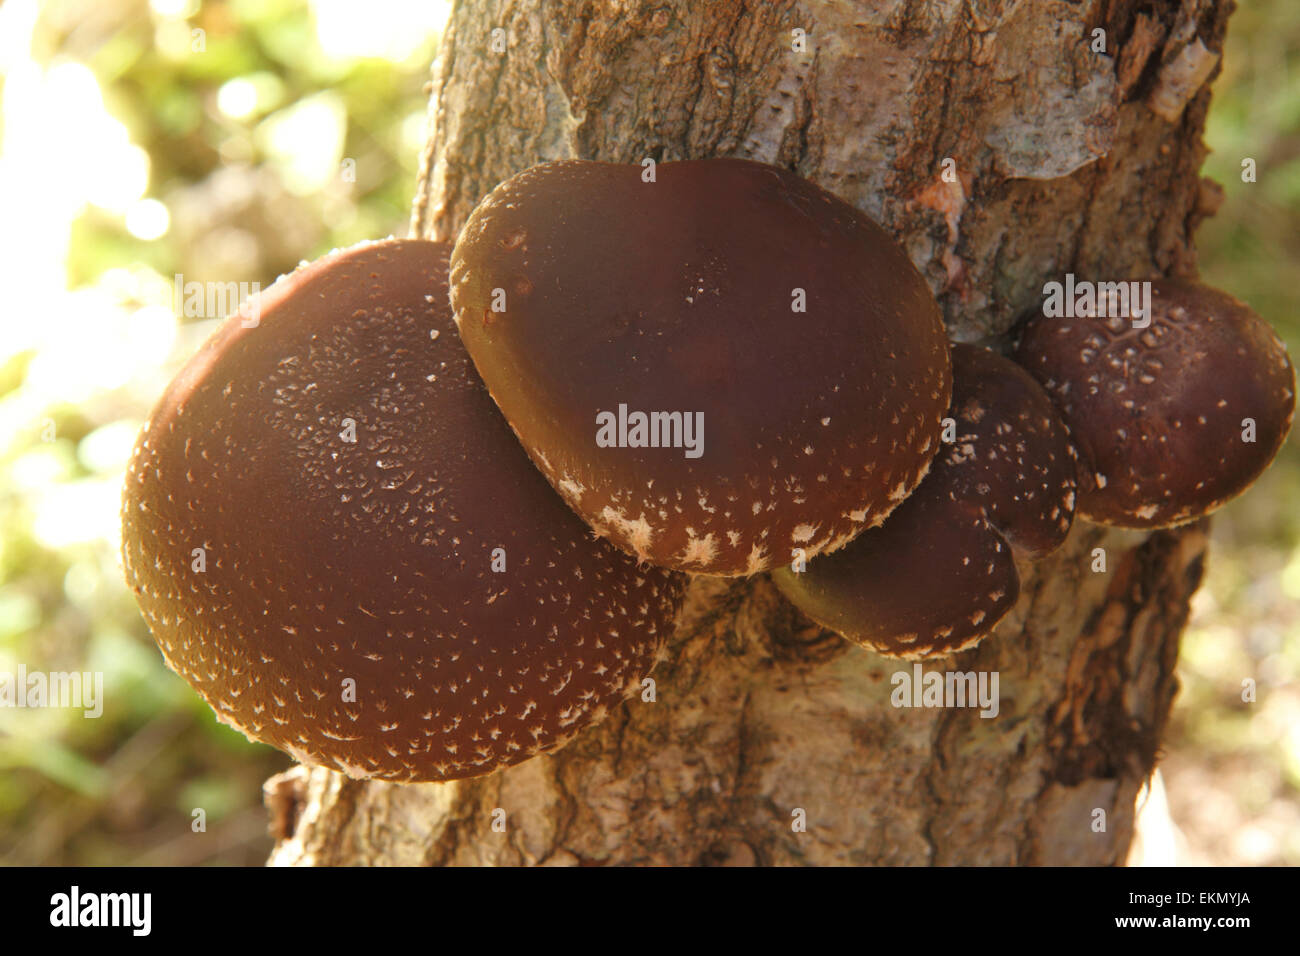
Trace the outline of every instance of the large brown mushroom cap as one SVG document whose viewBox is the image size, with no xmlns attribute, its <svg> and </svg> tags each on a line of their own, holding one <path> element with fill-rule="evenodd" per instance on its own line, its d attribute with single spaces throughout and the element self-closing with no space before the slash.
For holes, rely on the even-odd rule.
<svg viewBox="0 0 1300 956">
<path fill-rule="evenodd" d="M 947 343 L 938 308 L 924 280 L 891 237 L 855 208 L 785 170 L 748 161 L 722 159 L 659 164 L 654 182 L 642 181 L 642 167 L 575 161 L 536 165 L 497 187 L 473 212 L 452 253 L 451 298 L 463 340 L 496 401 L 543 473 L 592 527 L 632 554 L 662 566 L 721 575 L 751 574 L 786 562 L 796 547 L 810 554 L 833 550 L 880 521 L 917 486 L 937 448 L 939 423 L 951 393 Z M 624 447 L 601 446 L 600 413 L 624 413 L 702 415 L 704 443 L 700 457 L 688 457 L 684 447 L 636 447 L 632 429 Z"/>
<path fill-rule="evenodd" d="M 1015 357 L 1041 382 L 1061 410 L 1081 454 L 1079 513 L 1097 522 L 1137 529 L 1179 524 L 1212 511 L 1245 490 L 1273 460 L 1289 430 L 1295 406 L 1295 374 L 1285 348 L 1268 325 L 1245 304 L 1223 292 L 1190 280 L 1153 280 L 1150 325 L 1141 329 L 1132 318 L 1033 318 L 1025 328 Z M 1246 441 L 1247 419 L 1254 421 L 1254 442 Z"/>
<path fill-rule="evenodd" d="M 202 694 L 223 721 L 306 762 L 400 782 L 476 776 L 554 748 L 618 704 L 652 667 L 680 601 L 682 578 L 636 564 L 590 534 L 531 465 L 480 383 L 450 319 L 446 295 L 447 244 L 387 240 L 332 254 L 283 278 L 260 296 L 260 325 L 243 329 L 239 314 L 228 320 L 177 377 L 150 417 L 130 465 L 123 504 L 123 555 L 126 574 L 167 662 Z M 195 548 L 204 548 L 205 570 L 194 570 Z M 493 571 L 494 550 L 500 548 L 505 570 Z"/>
<path fill-rule="evenodd" d="M 1029 555 L 1042 556 L 1058 548 L 1071 529 L 1076 497 L 1074 454 L 1064 425 L 1042 388 L 1018 365 L 989 350 L 958 344 L 952 348 L 954 442 L 944 445 L 920 487 L 879 528 L 868 530 L 839 552 L 816 558 L 801 573 L 784 566 L 771 574 L 779 589 L 814 621 L 884 655 L 906 658 L 941 657 L 976 645 L 1015 606 L 1021 588 L 1012 545 Z"/>
</svg>

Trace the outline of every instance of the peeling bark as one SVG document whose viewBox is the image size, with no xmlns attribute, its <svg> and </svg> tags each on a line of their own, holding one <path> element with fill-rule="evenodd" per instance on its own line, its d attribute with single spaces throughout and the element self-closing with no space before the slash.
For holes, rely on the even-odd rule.
<svg viewBox="0 0 1300 956">
<path fill-rule="evenodd" d="M 897 235 L 940 299 L 952 338 L 1005 347 L 1019 319 L 1040 304 L 1043 284 L 1067 271 L 1110 280 L 1195 272 L 1192 230 L 1212 210 L 1214 190 L 1199 180 L 1208 87 L 1198 84 L 1174 111 L 1165 85 L 1222 48 L 1228 0 L 1072 3 L 1056 0 L 717 3 L 504 0 L 456 7 L 434 74 L 430 135 L 412 221 L 412 233 L 451 239 L 484 192 L 537 161 L 574 157 L 630 162 L 734 155 L 785 165 L 860 207 Z M 332 771 L 297 768 L 267 784 L 278 842 L 271 862 L 283 864 L 1111 864 L 1123 862 L 1132 833 L 1134 800 L 1153 767 L 1174 694 L 1178 639 L 1205 559 L 1205 523 L 1144 536 L 1079 523 L 1062 550 L 1037 566 L 1022 565 L 1022 600 L 994 634 L 976 649 L 924 669 L 997 671 L 1001 712 L 986 720 L 976 710 L 895 708 L 891 675 L 912 668 L 848 644 L 801 618 L 766 580 L 695 579 L 652 703 L 635 699 L 561 751 L 476 781 L 412 786 L 351 781 Z M 504 29 L 505 53 L 493 52 L 491 30 Z M 791 49 L 795 29 L 806 30 L 807 51 Z M 1093 51 L 1093 29 L 1105 30 L 1105 53 Z M 1097 548 L 1105 549 L 1106 571 L 1093 571 Z M 504 833 L 492 828 L 496 810 L 505 811 Z M 806 832 L 791 827 L 802 810 Z"/>
</svg>

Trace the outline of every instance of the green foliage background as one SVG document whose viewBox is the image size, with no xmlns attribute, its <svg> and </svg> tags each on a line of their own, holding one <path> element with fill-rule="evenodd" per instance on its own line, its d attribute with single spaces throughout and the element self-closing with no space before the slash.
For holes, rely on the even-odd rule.
<svg viewBox="0 0 1300 956">
<path fill-rule="evenodd" d="M 404 233 L 424 129 L 426 81 L 438 38 L 430 33 L 404 61 L 327 55 L 318 43 L 312 9 L 292 0 L 241 0 L 171 5 L 189 16 L 164 16 L 134 0 L 45 3 L 34 33 L 32 59 L 45 63 L 80 62 L 91 68 L 103 90 L 105 105 L 150 157 L 150 196 L 162 197 L 172 214 L 169 234 L 150 242 L 131 235 L 118 215 L 90 206 L 73 222 L 67 260 L 68 288 L 112 286 L 112 297 L 126 310 L 156 300 L 157 278 L 269 283 L 301 261 L 362 239 Z M 0 670 L 103 670 L 107 706 L 100 719 L 83 719 L 79 710 L 0 710 L 0 862 L 12 864 L 262 864 L 271 846 L 260 801 L 262 781 L 292 764 L 289 758 L 216 723 L 209 708 L 164 665 L 122 580 L 115 543 L 101 539 L 52 548 L 36 534 L 39 500 L 53 482 L 76 488 L 98 479 L 120 482 L 122 437 L 138 430 L 165 381 L 210 331 L 211 321 L 183 328 L 157 372 L 75 402 L 54 401 L 4 437 L 0 484 Z M 347 118 L 340 157 L 355 161 L 355 183 L 339 173 L 323 188 L 304 193 L 269 136 L 276 113 L 322 93 L 334 98 Z M 0 406 L 22 407 L 32 350 L 8 355 L 0 369 Z M 245 77 L 258 92 L 256 109 L 234 120 L 217 106 L 224 83 Z M 192 832 L 195 808 L 206 814 L 206 832 Z M 9 314 L 4 322 L 41 322 L 41 316 Z M 193 29 L 202 29 L 203 50 L 194 51 Z M 52 423 L 53 441 L 42 441 L 42 423 Z M 3 229 L 23 228 L 5 215 Z"/>
<path fill-rule="evenodd" d="M 168 300 L 171 278 L 262 283 L 337 246 L 405 230 L 426 104 L 424 89 L 437 37 L 426 32 L 402 60 L 332 55 L 319 44 L 313 8 L 293 0 L 194 1 L 68 0 L 44 4 L 32 35 L 32 62 L 83 62 L 99 81 L 105 105 L 150 157 L 148 195 L 164 201 L 171 217 L 169 232 L 154 240 L 132 235 L 121 214 L 89 205 L 72 220 L 66 263 L 67 289 L 95 291 L 121 311 Z M 0 669 L 104 671 L 107 700 L 103 717 L 83 720 L 79 711 L 0 709 L 0 864 L 261 864 L 269 849 L 260 785 L 291 760 L 216 723 L 206 705 L 164 666 L 122 581 L 113 541 L 104 536 L 51 544 L 39 525 L 51 493 L 103 490 L 120 479 L 124 452 L 162 386 L 211 328 L 203 322 L 182 326 L 166 355 L 149 373 L 65 401 L 40 397 L 33 384 L 39 349 L 0 347 L 0 423 L 11 422 L 0 438 Z M 1183 646 L 1180 696 L 1163 766 L 1181 862 L 1300 863 L 1300 451 L 1294 438 L 1257 488 L 1217 517 L 1210 573 Z M 1224 185 L 1225 204 L 1200 235 L 1204 277 L 1255 305 L 1300 356 L 1300 12 L 1293 0 L 1245 4 L 1233 18 L 1207 136 L 1214 151 L 1204 172 Z M 309 190 L 276 145 L 275 124 L 305 102 L 344 117 L 338 156 L 355 161 L 355 183 L 340 174 Z M 233 118 L 220 102 L 237 87 L 255 106 Z M 41 314 L 0 314 L 8 338 L 16 323 L 42 322 Z M 1257 160 L 1258 182 L 1241 182 L 1242 158 Z M 26 226 L 0 207 L 0 228 L 13 234 Z M 1257 702 L 1241 701 L 1243 678 L 1257 681 Z M 206 832 L 191 829 L 196 807 L 206 814 Z M 203 30 L 204 50 L 189 50 L 195 28 Z"/>
</svg>

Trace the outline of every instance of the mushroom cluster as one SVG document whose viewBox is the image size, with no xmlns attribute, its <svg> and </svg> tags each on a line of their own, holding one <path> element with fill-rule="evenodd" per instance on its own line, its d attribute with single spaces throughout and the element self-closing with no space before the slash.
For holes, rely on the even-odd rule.
<svg viewBox="0 0 1300 956">
<path fill-rule="evenodd" d="M 1159 282 L 1150 328 L 1036 318 L 1024 329 L 1014 363 L 990 350 L 948 343 L 936 302 L 901 247 L 861 212 L 785 170 L 735 159 L 629 166 L 577 161 L 539 165 L 503 183 L 479 204 L 454 246 L 422 240 L 384 240 L 333 253 L 284 277 L 221 326 L 171 384 L 144 426 L 129 468 L 122 509 L 124 570 L 167 663 L 200 692 L 223 721 L 302 760 L 359 776 L 407 782 L 475 777 L 558 747 L 634 693 L 663 653 L 690 573 L 736 576 L 770 571 L 779 589 L 815 621 L 883 654 L 916 658 L 950 654 L 979 642 L 1018 600 L 1017 560 L 1047 555 L 1064 541 L 1074 516 L 1145 527 L 1187 520 L 1241 492 L 1277 453 L 1294 411 L 1294 372 L 1281 344 L 1244 304 L 1194 283 Z"/>
<path fill-rule="evenodd" d="M 780 590 L 812 619 L 854 641 L 886 655 L 907 658 L 942 656 L 972 647 L 1017 603 L 1020 583 L 1012 549 L 1032 558 L 1046 556 L 1064 542 L 1073 522 L 1076 497 L 1075 457 L 1065 427 L 1045 393 L 1021 367 L 988 349 L 953 345 L 952 441 L 946 442 L 920 486 L 882 526 L 866 531 L 843 550 L 810 563 L 806 568 L 784 567 L 771 575 Z"/>
<path fill-rule="evenodd" d="M 1149 315 L 1090 315 L 1066 319 L 1036 314 L 1024 327 L 1014 356 L 1023 368 L 986 350 L 953 345 L 954 400 L 951 414 L 957 433 L 921 486 L 882 527 L 866 532 L 841 552 L 808 565 L 775 571 L 772 578 L 788 599 L 818 623 L 883 654 L 909 659 L 943 656 L 977 645 L 1015 604 L 1020 588 L 1014 555 L 1041 559 L 1064 541 L 1077 503 L 1078 513 L 1094 523 L 1133 528 L 1169 527 L 1205 516 L 1246 489 L 1272 461 L 1290 429 L 1295 407 L 1295 372 L 1284 345 L 1257 314 L 1228 294 L 1186 279 L 1153 279 Z"/>
</svg>

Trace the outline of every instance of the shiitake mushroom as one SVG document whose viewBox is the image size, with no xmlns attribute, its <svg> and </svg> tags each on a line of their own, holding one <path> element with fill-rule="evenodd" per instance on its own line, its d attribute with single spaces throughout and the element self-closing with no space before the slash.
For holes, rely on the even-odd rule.
<svg viewBox="0 0 1300 956">
<path fill-rule="evenodd" d="M 284 277 L 224 323 L 175 379 L 147 420 L 130 463 L 122 507 L 124 572 L 168 664 L 204 697 L 222 721 L 305 762 L 388 781 L 435 781 L 483 774 L 560 746 L 639 688 L 661 650 L 681 601 L 683 576 L 637 563 L 592 535 L 532 466 L 474 372 L 450 318 L 446 292 L 447 244 L 408 240 L 369 243 L 329 255 Z M 255 327 L 242 321 L 251 309 L 260 315 Z"/>
</svg>

